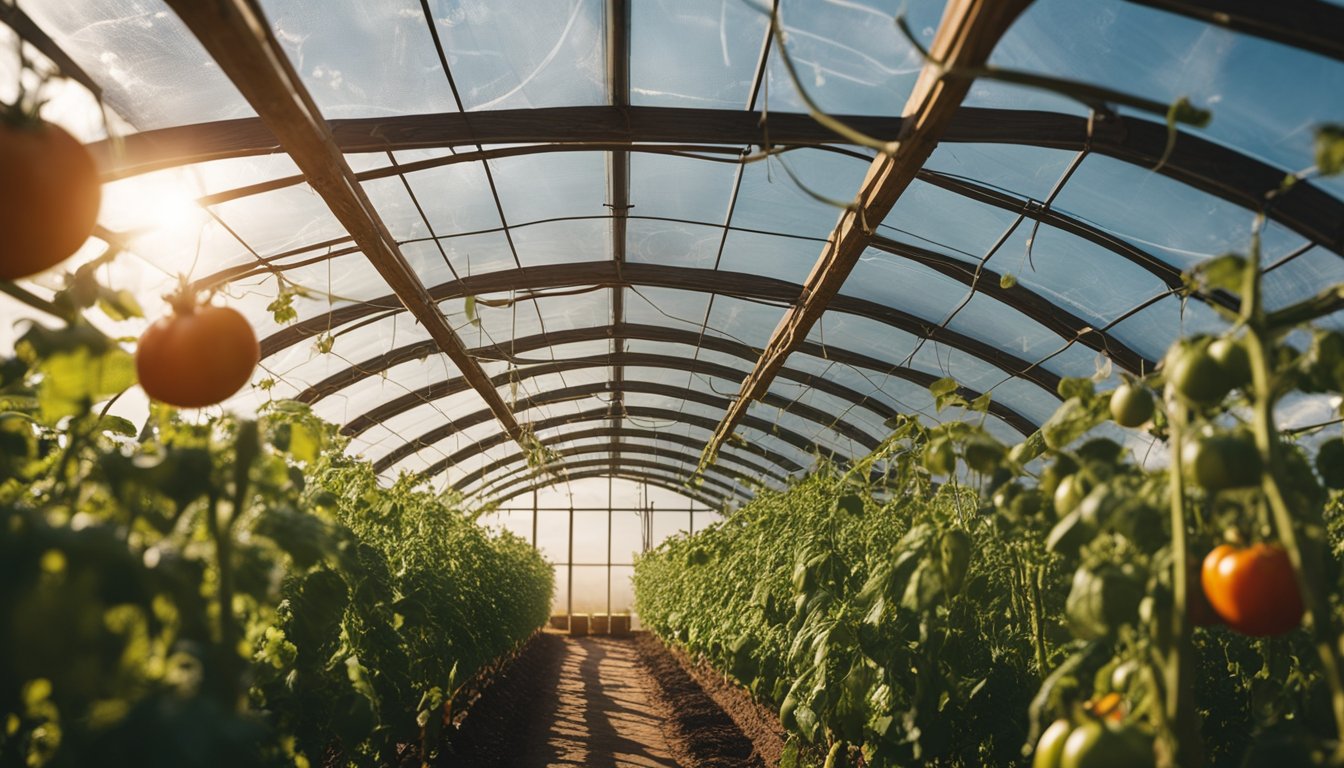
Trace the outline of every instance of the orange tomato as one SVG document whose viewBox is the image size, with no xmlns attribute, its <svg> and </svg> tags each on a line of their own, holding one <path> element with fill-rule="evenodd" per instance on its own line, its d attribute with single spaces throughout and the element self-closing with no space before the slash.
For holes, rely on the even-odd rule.
<svg viewBox="0 0 1344 768">
<path fill-rule="evenodd" d="M 57 265 L 77 251 L 89 237 L 95 225 L 101 201 L 101 183 L 95 163 L 86 148 L 62 128 L 34 119 L 17 117 L 7 111 L 0 115 L 0 280 L 14 280 L 35 275 Z"/>
<path fill-rule="evenodd" d="M 1202 567 L 1201 580 L 1204 591 L 1214 609 L 1233 630 L 1252 636 L 1270 636 L 1286 634 L 1299 626 L 1304 610 L 1293 567 L 1282 545 L 1261 543 L 1244 549 L 1226 544 L 1217 547 L 1206 556 Z"/>
<path fill-rule="evenodd" d="M 141 335 L 136 354 L 136 367 L 142 388 L 151 398 L 177 407 L 196 408 L 217 404 L 235 393 L 248 382 L 259 359 L 259 345 L 252 328 L 240 313 L 228 307 L 207 305 L 195 307 L 188 304 L 178 306 L 172 314 L 157 321 Z"/>
</svg>

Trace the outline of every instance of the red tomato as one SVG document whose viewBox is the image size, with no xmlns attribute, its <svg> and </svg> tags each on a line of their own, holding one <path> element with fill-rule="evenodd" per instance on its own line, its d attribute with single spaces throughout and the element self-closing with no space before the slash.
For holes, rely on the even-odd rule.
<svg viewBox="0 0 1344 768">
<path fill-rule="evenodd" d="M 1271 636 L 1285 634 L 1299 626 L 1304 610 L 1294 572 L 1286 551 L 1280 545 L 1260 543 L 1247 548 L 1240 548 L 1225 544 L 1215 548 L 1205 557 L 1201 577 L 1202 585 L 1211 605 L 1232 629 L 1251 636 Z"/>
<path fill-rule="evenodd" d="M 101 184 L 95 163 L 85 147 L 60 127 L 35 120 L 0 114 L 0 279 L 13 280 L 37 274 L 56 265 L 76 252 L 89 237 L 96 222 L 101 200 Z"/>
<path fill-rule="evenodd" d="M 240 313 L 230 308 L 208 305 L 197 307 L 177 306 L 172 314 L 157 321 L 142 334 L 136 353 L 136 364 L 141 386 L 151 398 L 177 407 L 196 408 L 217 404 L 236 392 L 247 383 L 259 359 L 259 345 L 252 328 Z"/>
</svg>

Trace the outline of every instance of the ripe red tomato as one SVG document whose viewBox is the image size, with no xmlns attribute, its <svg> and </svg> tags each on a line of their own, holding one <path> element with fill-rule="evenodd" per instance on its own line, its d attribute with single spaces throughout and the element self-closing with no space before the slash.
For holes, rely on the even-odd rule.
<svg viewBox="0 0 1344 768">
<path fill-rule="evenodd" d="M 76 252 L 89 237 L 95 224 L 101 201 L 101 184 L 95 164 L 88 150 L 61 127 L 0 112 L 0 229 L 0 279 L 13 280 L 37 274 L 56 265 Z"/>
<path fill-rule="evenodd" d="M 1286 634 L 1299 626 L 1304 610 L 1293 568 L 1286 552 L 1281 545 L 1260 543 L 1247 548 L 1240 548 L 1225 544 L 1215 548 L 1205 558 L 1201 575 L 1203 589 L 1214 609 L 1233 630 L 1252 636 L 1270 636 Z"/>
<path fill-rule="evenodd" d="M 189 304 L 176 307 L 173 313 L 155 322 L 141 335 L 136 354 L 136 364 L 141 386 L 151 398 L 177 407 L 198 408 L 219 403 L 239 390 L 249 379 L 259 359 L 259 345 L 252 328 L 240 313 L 228 307 L 207 305 L 195 307 Z"/>
</svg>

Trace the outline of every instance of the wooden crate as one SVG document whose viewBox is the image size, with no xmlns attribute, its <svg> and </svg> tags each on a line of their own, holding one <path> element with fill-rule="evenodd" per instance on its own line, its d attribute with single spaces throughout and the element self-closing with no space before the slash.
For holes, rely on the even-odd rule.
<svg viewBox="0 0 1344 768">
<path fill-rule="evenodd" d="M 629 613 L 623 614 L 614 614 L 609 617 L 609 633 L 613 635 L 625 635 L 630 633 L 631 629 L 631 618 Z"/>
<path fill-rule="evenodd" d="M 596 613 L 591 615 L 590 620 L 590 632 L 595 635 L 610 633 L 610 617 L 604 613 L 600 614 Z"/>
<path fill-rule="evenodd" d="M 589 634 L 590 618 L 588 614 L 574 614 L 570 616 L 569 627 L 569 634 L 572 636 L 581 636 Z"/>
</svg>

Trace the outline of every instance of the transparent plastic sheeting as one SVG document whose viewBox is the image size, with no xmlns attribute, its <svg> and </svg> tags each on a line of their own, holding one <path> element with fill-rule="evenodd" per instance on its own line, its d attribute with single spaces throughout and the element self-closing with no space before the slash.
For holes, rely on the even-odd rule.
<svg viewBox="0 0 1344 768">
<path fill-rule="evenodd" d="M 662 155 L 666 145 L 628 153 L 628 213 L 621 253 L 626 263 L 722 273 L 714 292 L 647 285 L 537 287 L 465 297 L 454 280 L 528 268 L 615 260 L 612 184 L 616 158 L 602 151 L 536 152 L 481 161 L 470 153 L 513 148 L 484 144 L 348 155 L 366 193 L 424 286 L 452 292 L 439 306 L 507 402 L 518 403 L 616 379 L 674 386 L 729 401 L 785 312 L 782 300 L 755 298 L 729 278 L 740 274 L 781 295 L 799 290 L 868 169 L 871 151 L 849 146 L 792 149 L 765 160 L 743 145 L 700 157 Z M 966 282 L 977 269 L 1012 278 L 1019 288 L 1153 361 L 1181 334 L 1219 332 L 1226 324 L 1207 304 L 1175 295 L 1159 275 L 1248 247 L 1252 212 L 1142 166 L 1098 154 L 1011 144 L 942 142 L 876 232 L 895 246 L 865 251 L 840 294 L 971 338 L 1053 376 L 1093 376 L 1105 387 L 1120 379 L 1104 355 Z M 599 0 L 392 0 L 388 2 L 261 0 L 275 34 L 327 119 L 487 110 L 609 104 L 606 3 Z M 284 291 L 301 320 L 319 327 L 327 313 L 391 295 L 387 286 L 287 156 L 277 153 L 199 163 L 109 182 L 101 222 L 127 250 L 103 277 L 135 293 L 153 318 L 180 275 L 198 281 L 232 273 L 216 290 L 266 337 L 276 332 L 272 303 Z M 1037 0 L 1010 29 L 992 55 L 994 65 L 1093 82 L 1166 102 L 1185 96 L 1215 115 L 1208 128 L 1185 130 L 1291 173 L 1311 166 L 1313 128 L 1344 117 L 1344 63 L 1122 0 Z M 1055 392 L 967 351 L 852 312 L 830 310 L 816 324 L 786 366 L 851 390 L 860 404 L 778 377 L 768 391 L 796 408 L 754 403 L 748 413 L 841 456 L 865 453 L 843 429 L 881 439 L 886 411 L 914 414 L 927 424 L 966 416 L 1011 441 L 1019 429 L 1002 415 L 937 411 L 922 381 L 949 376 L 1031 423 L 1045 421 L 1059 402 Z M 114 134 L 255 116 L 250 107 L 162 0 L 19 0 L 19 5 L 103 87 Z M 758 5 L 739 0 L 630 2 L 630 102 L 637 106 L 790 112 L 804 109 Z M 901 10 L 922 46 L 931 41 L 945 4 L 940 0 L 783 0 L 779 10 L 802 85 L 825 109 L 838 114 L 899 115 L 923 62 L 891 20 Z M 481 414 L 485 404 L 471 389 L 417 403 L 418 390 L 461 375 L 443 354 L 435 353 L 351 378 L 315 402 L 316 413 L 344 425 L 398 401 L 411 404 L 354 437 L 351 450 L 379 460 L 435 428 Z M 394 299 L 275 350 L 229 407 L 243 411 L 298 394 L 398 347 L 429 342 L 426 331 Z M 1264 228 L 1265 300 L 1273 310 L 1344 281 L 1344 258 L 1271 220 Z M 1086 115 L 1084 106 L 1059 96 L 981 78 L 972 86 L 966 105 Z M 524 377 L 529 368 L 622 349 L 728 367 L 731 377 L 648 366 L 597 366 Z M 77 86 L 59 81 L 44 112 L 89 141 L 106 135 L 94 100 Z M 406 454 L 386 472 L 419 471 L 500 432 L 489 418 Z M 1091 240 L 1022 214 L 1047 202 L 1050 212 L 1152 256 L 1157 266 L 1144 267 Z M 523 424 L 601 411 L 613 403 L 610 391 L 519 410 Z M 628 392 L 622 402 L 719 422 L 724 409 L 668 394 Z M 682 332 L 709 345 L 604 338 L 598 331 L 617 321 Z M 806 468 L 816 457 L 766 431 L 741 426 L 739 435 Z M 710 431 L 683 422 L 630 417 L 624 427 L 703 441 Z M 451 481 L 518 451 L 503 441 L 441 477 Z M 998 207 L 948 190 L 964 181 L 1003 196 Z M 15 62 L 0 57 L 0 99 L 14 100 Z M 544 438 L 611 423 L 609 418 L 539 430 Z M 136 336 L 145 321 L 100 322 L 110 334 Z M 44 296 L 61 285 L 55 272 L 28 284 Z M 586 342 L 548 343 L 550 334 L 594 331 Z M 844 420 L 825 425 L 798 415 L 808 407 Z M 1344 182 L 1312 179 L 1326 193 L 1344 200 Z M 68 266 L 96 257 L 106 245 L 95 239 Z M 543 339 L 541 347 L 517 352 L 509 342 L 526 336 Z M 915 248 L 940 268 L 888 251 Z M 399 174 L 400 166 L 424 161 L 442 164 Z M 1322 323 L 1344 328 L 1344 312 Z M 1124 438 L 1152 454 L 1136 434 Z"/>
<path fill-rule="evenodd" d="M 1141 95 L 1166 104 L 1184 97 L 1213 111 L 1213 121 L 1205 128 L 1190 131 L 1293 172 L 1313 166 L 1312 127 L 1341 119 L 1338 95 L 1344 91 L 1344 62 L 1121 0 L 1078 3 L 1071 0 L 1039 0 L 1032 4 L 997 45 L 989 62 L 993 65 L 1070 78 Z M 1336 195 L 1344 194 L 1344 186 L 1337 180 L 1324 183 Z M 1292 87 L 1284 87 L 1284 72 L 1292 72 Z M 1089 44 L 1072 44 L 1085 34 Z"/>
</svg>

